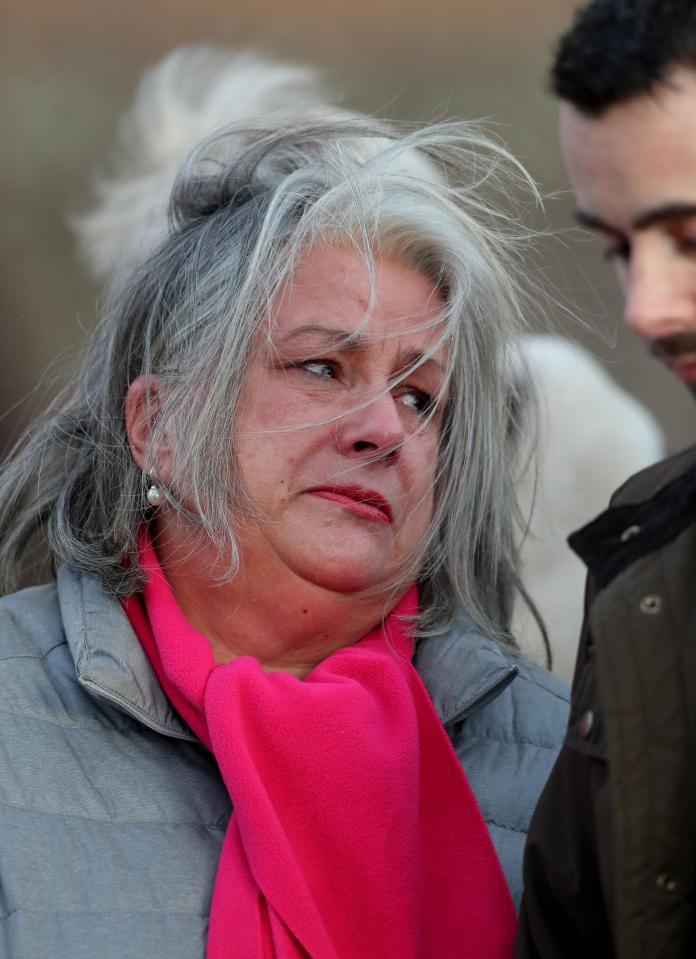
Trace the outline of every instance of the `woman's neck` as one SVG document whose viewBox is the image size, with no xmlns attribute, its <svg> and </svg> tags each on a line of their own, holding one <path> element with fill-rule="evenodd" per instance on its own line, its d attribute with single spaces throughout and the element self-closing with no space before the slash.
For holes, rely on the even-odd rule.
<svg viewBox="0 0 696 959">
<path fill-rule="evenodd" d="M 386 612 L 396 604 L 403 591 L 388 603 L 383 595 L 366 595 L 333 592 L 301 579 L 281 564 L 269 564 L 267 555 L 261 567 L 254 569 L 253 562 L 242 563 L 234 578 L 224 577 L 225 569 L 215 548 L 207 541 L 187 530 L 185 542 L 177 534 L 176 524 L 159 520 L 154 531 L 153 541 L 160 563 L 184 616 L 191 625 L 209 639 L 217 663 L 230 662 L 240 656 L 254 656 L 267 671 L 283 671 L 303 678 L 321 661 L 338 649 L 353 644 L 384 618 Z"/>
</svg>

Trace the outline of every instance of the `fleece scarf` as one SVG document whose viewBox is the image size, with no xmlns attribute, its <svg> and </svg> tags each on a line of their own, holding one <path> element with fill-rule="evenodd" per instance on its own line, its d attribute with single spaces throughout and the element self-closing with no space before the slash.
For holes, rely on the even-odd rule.
<svg viewBox="0 0 696 959">
<path fill-rule="evenodd" d="M 500 959 L 511 956 L 516 922 L 513 904 L 479 807 L 412 661 L 412 620 L 417 610 L 417 592 L 414 586 L 386 619 L 354 645 L 339 650 L 318 664 L 303 681 L 283 672 L 268 672 L 250 655 L 216 666 L 208 639 L 188 624 L 161 569 L 148 536 L 141 537 L 140 560 L 149 577 L 142 594 L 124 601 L 126 613 L 171 703 L 217 760 L 233 806 L 213 886 L 206 959 Z"/>
</svg>

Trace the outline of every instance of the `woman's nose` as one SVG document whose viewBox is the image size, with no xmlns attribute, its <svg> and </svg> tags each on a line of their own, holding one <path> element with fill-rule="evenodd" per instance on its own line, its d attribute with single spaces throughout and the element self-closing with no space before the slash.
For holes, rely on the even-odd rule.
<svg viewBox="0 0 696 959">
<path fill-rule="evenodd" d="M 642 337 L 651 340 L 696 328 L 696 264 L 664 255 L 654 249 L 635 253 L 626 278 L 626 295 L 625 318 L 629 326 Z"/>
<path fill-rule="evenodd" d="M 394 462 L 398 459 L 405 435 L 404 425 L 396 401 L 390 393 L 384 393 L 367 403 L 356 403 L 355 407 L 345 413 L 338 422 L 337 439 L 339 449 L 346 455 L 372 458 L 382 461 Z"/>
</svg>

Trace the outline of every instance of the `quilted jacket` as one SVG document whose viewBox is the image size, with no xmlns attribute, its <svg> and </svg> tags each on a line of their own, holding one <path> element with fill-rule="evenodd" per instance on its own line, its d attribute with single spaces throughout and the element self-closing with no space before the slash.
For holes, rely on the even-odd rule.
<svg viewBox="0 0 696 959">
<path fill-rule="evenodd" d="M 106 595 L 94 580 L 62 567 L 56 583 L 22 591 L 0 600 L 0 959 L 203 959 L 208 911 L 216 866 L 231 806 L 214 760 L 171 708 L 118 602 Z M 566 687 L 544 669 L 508 656 L 466 622 L 452 635 L 419 641 L 415 662 L 480 804 L 515 901 L 520 898 L 522 850 L 532 810 L 560 747 L 567 719 Z"/>
</svg>

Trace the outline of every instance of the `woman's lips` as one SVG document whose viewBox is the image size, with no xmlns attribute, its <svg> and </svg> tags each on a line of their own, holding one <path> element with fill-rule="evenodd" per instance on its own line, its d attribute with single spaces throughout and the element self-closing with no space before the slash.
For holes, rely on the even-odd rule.
<svg viewBox="0 0 696 959">
<path fill-rule="evenodd" d="M 386 499 L 375 491 L 353 486 L 327 486 L 313 488 L 307 491 L 312 494 L 338 503 L 351 512 L 369 519 L 384 523 L 392 523 L 392 511 L 390 505 Z"/>
</svg>

